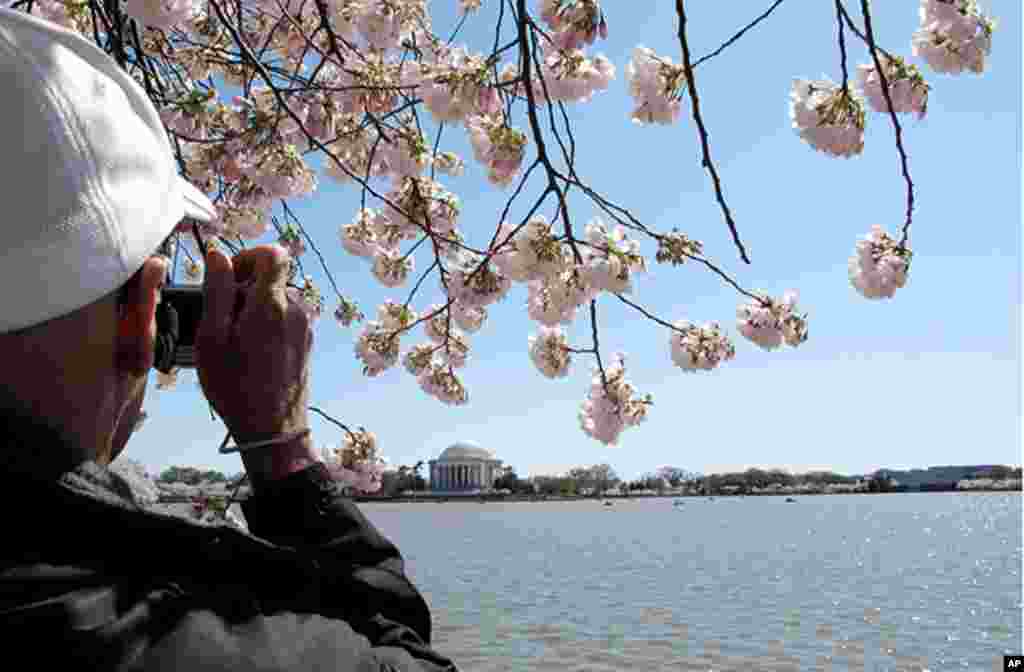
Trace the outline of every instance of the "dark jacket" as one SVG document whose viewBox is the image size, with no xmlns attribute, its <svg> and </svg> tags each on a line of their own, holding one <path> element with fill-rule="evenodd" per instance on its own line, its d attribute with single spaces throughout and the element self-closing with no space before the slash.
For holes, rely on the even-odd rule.
<svg viewBox="0 0 1024 672">
<path fill-rule="evenodd" d="M 48 483 L 0 475 L 0 652 L 3 670 L 120 670 L 245 671 L 293 670 L 419 672 L 456 671 L 454 664 L 429 648 L 431 623 L 427 604 L 404 573 L 402 557 L 347 498 L 340 496 L 320 464 L 288 476 L 242 504 L 250 535 L 226 525 L 205 525 L 137 506 L 124 479 L 90 461 Z"/>
</svg>

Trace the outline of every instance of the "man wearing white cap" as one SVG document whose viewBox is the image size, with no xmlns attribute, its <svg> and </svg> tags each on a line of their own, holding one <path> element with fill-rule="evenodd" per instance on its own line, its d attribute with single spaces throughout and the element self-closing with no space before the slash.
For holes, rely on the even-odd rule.
<svg viewBox="0 0 1024 672">
<path fill-rule="evenodd" d="M 0 501 L 6 507 L 0 545 L 0 641 L 5 669 L 174 670 L 240 670 L 425 671 L 455 670 L 453 663 L 430 649 L 430 614 L 424 599 L 405 575 L 401 555 L 333 485 L 313 449 L 307 426 L 308 357 L 313 342 L 309 319 L 286 288 L 290 259 L 281 246 L 254 247 L 231 259 L 217 251 L 208 252 L 203 314 L 196 340 L 199 376 L 204 392 L 240 446 L 256 491 L 242 506 L 251 535 L 226 525 L 204 525 L 142 508 L 107 465 L 120 454 L 137 423 L 155 351 L 155 313 L 168 268 L 156 251 L 184 218 L 209 223 L 216 215 L 209 200 L 177 175 L 172 150 L 156 110 L 137 83 L 84 37 L 20 12 L 0 8 L 0 149 L 7 164 L 0 178 L 4 210 L 0 233 Z"/>
</svg>

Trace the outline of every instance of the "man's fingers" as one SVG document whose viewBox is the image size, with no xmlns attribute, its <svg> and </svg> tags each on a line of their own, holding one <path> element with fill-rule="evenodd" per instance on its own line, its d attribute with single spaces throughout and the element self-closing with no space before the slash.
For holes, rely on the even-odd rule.
<svg viewBox="0 0 1024 672">
<path fill-rule="evenodd" d="M 206 270 L 204 284 L 204 309 L 200 327 L 200 333 L 218 343 L 223 343 L 227 341 L 232 318 L 236 290 L 235 275 L 231 259 L 215 248 L 211 248 L 206 257 Z"/>
<path fill-rule="evenodd" d="M 235 280 L 240 284 L 248 284 L 252 282 L 262 288 L 270 288 L 276 286 L 285 288 L 290 270 L 291 257 L 284 247 L 276 245 L 266 245 L 244 250 L 234 257 L 233 263 Z"/>
</svg>

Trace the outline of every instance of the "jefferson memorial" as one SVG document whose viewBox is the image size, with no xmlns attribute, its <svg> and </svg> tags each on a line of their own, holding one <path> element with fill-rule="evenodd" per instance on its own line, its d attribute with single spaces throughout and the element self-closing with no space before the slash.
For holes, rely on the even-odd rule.
<svg viewBox="0 0 1024 672">
<path fill-rule="evenodd" d="M 467 492 L 492 489 L 495 481 L 500 477 L 502 460 L 496 459 L 493 453 L 473 442 L 460 441 L 445 449 L 438 459 L 429 461 L 430 475 L 430 490 L 436 492 Z"/>
</svg>

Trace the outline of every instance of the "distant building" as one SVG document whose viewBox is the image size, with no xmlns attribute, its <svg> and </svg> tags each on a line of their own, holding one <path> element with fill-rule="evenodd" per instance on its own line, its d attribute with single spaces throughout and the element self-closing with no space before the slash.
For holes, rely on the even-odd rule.
<svg viewBox="0 0 1024 672">
<path fill-rule="evenodd" d="M 496 459 L 493 453 L 473 442 L 467 441 L 460 441 L 445 449 L 438 459 L 429 461 L 430 489 L 435 492 L 465 492 L 491 490 L 495 482 L 502 474 L 502 460 Z"/>
</svg>

